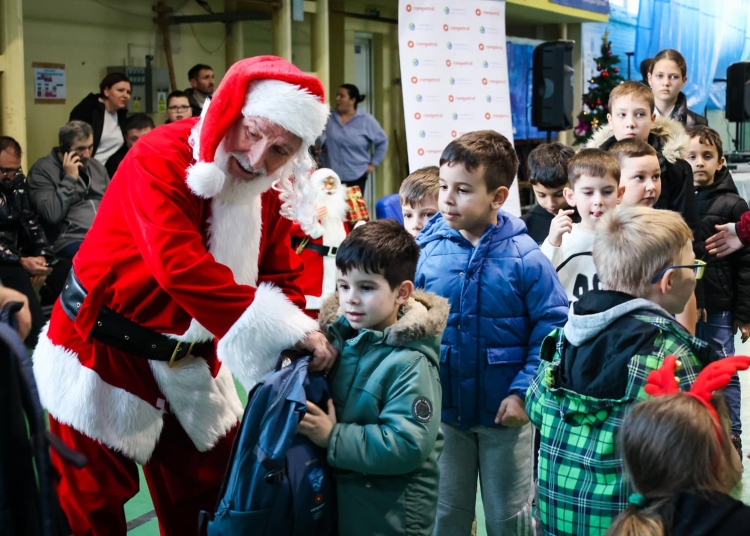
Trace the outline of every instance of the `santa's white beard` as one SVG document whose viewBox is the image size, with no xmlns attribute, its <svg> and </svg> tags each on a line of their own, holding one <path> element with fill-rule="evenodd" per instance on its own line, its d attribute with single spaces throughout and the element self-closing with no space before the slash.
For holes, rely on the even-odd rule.
<svg viewBox="0 0 750 536">
<path fill-rule="evenodd" d="M 345 197 L 346 190 L 340 186 L 333 195 L 329 195 L 322 190 L 318 190 L 316 198 L 316 205 L 327 208 L 327 215 L 320 222 L 323 229 L 323 244 L 327 246 L 338 247 L 346 236 L 344 224 L 348 209 Z"/>
</svg>

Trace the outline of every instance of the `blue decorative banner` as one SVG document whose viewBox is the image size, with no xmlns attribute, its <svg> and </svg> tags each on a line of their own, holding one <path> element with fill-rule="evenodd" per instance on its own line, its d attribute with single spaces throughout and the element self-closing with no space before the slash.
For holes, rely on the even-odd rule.
<svg viewBox="0 0 750 536">
<path fill-rule="evenodd" d="M 609 14 L 609 0 L 550 0 L 551 3 L 593 12 L 605 14 Z"/>
</svg>

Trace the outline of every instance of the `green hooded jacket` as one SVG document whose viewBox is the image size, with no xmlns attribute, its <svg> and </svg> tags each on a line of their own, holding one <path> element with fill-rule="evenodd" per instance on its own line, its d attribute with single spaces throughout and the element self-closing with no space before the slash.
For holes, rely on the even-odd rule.
<svg viewBox="0 0 750 536">
<path fill-rule="evenodd" d="M 448 301 L 431 293 L 416 291 L 407 303 L 402 306 L 397 323 L 383 331 L 353 330 L 341 312 L 336 294 L 328 299 L 321 310 L 319 320 L 321 327 L 340 354 L 330 379 L 338 423 L 333 428 L 328 448 L 328 463 L 336 470 L 337 482 L 339 535 L 431 535 L 435 521 L 439 478 L 438 459 L 444 439 L 440 430 L 441 390 L 439 379 L 439 348 L 449 309 Z"/>
</svg>

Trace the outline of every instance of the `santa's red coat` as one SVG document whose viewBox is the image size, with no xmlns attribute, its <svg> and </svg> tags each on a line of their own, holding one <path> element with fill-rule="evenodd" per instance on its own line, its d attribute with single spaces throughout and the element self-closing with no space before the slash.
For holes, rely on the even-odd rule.
<svg viewBox="0 0 750 536">
<path fill-rule="evenodd" d="M 301 274 L 301 262 L 290 246 L 290 222 L 279 215 L 280 201 L 273 190 L 236 205 L 198 197 L 186 186 L 186 169 L 194 163 L 188 138 L 197 118 L 159 127 L 143 138 L 130 150 L 107 190 L 95 220 L 73 263 L 76 275 L 88 293 L 74 324 L 56 303 L 48 330 L 43 333 L 34 355 L 34 370 L 43 404 L 56 419 L 140 462 L 147 461 L 160 435 L 164 411 L 173 412 L 199 451 L 209 450 L 236 422 L 243 411 L 226 364 L 247 388 L 272 367 L 278 353 L 318 326 L 300 310 L 306 300 L 294 281 Z M 167 368 L 167 364 L 128 355 L 91 338 L 90 332 L 103 305 L 141 325 L 190 343 L 218 339 L 216 355 L 208 358 L 191 358 L 178 368 Z"/>
</svg>

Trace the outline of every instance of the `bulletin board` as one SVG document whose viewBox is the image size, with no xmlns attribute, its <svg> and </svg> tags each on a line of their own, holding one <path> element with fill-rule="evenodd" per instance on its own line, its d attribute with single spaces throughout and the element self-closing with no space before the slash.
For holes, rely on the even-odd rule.
<svg viewBox="0 0 750 536">
<path fill-rule="evenodd" d="M 35 104 L 64 104 L 66 101 L 66 73 L 64 64 L 51 63 L 33 62 L 32 66 L 34 81 L 34 100 Z"/>
</svg>

